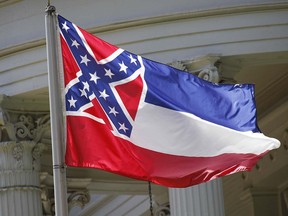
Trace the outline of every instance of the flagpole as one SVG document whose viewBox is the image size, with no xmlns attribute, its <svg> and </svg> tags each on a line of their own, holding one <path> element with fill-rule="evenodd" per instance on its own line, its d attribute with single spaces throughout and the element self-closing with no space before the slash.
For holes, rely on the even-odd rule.
<svg viewBox="0 0 288 216">
<path fill-rule="evenodd" d="M 62 107 L 61 95 L 59 79 L 59 65 L 57 48 L 57 44 L 56 15 L 56 11 L 55 7 L 48 4 L 46 11 L 45 21 L 46 33 L 46 41 L 47 57 L 48 73 L 49 89 L 50 111 L 50 120 L 51 126 L 52 146 L 53 170 L 54 189 L 55 209 L 55 216 L 68 216 L 67 194 L 66 183 L 66 169 L 64 159 L 64 137 Z"/>
</svg>

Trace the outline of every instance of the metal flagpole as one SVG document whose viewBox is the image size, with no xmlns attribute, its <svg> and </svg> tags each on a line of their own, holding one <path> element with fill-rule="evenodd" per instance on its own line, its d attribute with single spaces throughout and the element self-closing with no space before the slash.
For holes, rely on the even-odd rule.
<svg viewBox="0 0 288 216">
<path fill-rule="evenodd" d="M 52 146 L 53 168 L 54 187 L 55 209 L 55 216 L 68 216 L 67 194 L 66 181 L 66 169 L 64 161 L 64 137 L 62 107 L 61 95 L 60 86 L 59 79 L 60 81 L 59 69 L 59 65 L 57 47 L 58 49 L 57 43 L 56 16 L 55 10 L 56 11 L 55 7 L 48 4 L 46 11 L 45 21 L 46 29 L 46 41 L 48 73 L 49 86 L 50 114 L 51 131 L 52 139 Z"/>
</svg>

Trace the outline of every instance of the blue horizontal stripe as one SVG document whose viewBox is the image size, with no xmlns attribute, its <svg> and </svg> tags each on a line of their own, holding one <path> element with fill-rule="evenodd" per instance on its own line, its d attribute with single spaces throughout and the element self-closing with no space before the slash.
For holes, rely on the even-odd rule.
<svg viewBox="0 0 288 216">
<path fill-rule="evenodd" d="M 145 101 L 149 103 L 177 111 L 181 111 L 191 113 L 205 120 L 233 129 L 240 131 L 248 131 L 259 132 L 256 117 L 256 108 L 254 98 L 254 84 L 216 84 L 203 80 L 192 74 L 178 70 L 172 67 L 146 59 L 143 59 L 145 70 L 145 79 L 147 83 L 148 89 Z"/>
</svg>

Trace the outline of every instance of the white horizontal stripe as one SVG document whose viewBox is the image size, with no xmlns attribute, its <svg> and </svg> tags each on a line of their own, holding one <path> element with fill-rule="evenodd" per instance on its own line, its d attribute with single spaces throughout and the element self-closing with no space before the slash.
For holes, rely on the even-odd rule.
<svg viewBox="0 0 288 216">
<path fill-rule="evenodd" d="M 143 103 L 143 107 L 138 111 L 132 133 L 131 140 L 135 145 L 158 152 L 175 155 L 197 157 L 208 157 L 220 155 L 226 153 L 252 153 L 257 155 L 280 146 L 280 142 L 275 139 L 267 137 L 259 133 L 245 132 L 241 132 L 234 130 L 206 121 L 188 113 L 178 112 L 150 104 Z"/>
</svg>

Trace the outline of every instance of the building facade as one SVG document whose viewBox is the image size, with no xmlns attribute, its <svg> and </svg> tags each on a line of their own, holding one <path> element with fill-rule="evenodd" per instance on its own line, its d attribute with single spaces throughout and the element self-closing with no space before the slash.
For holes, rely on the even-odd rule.
<svg viewBox="0 0 288 216">
<path fill-rule="evenodd" d="M 288 0 L 221 0 L 217 1 L 209 0 L 152 1 L 128 0 L 114 1 L 110 0 L 100 1 L 87 0 L 81 1 L 56 0 L 51 2 L 56 8 L 58 13 L 106 41 L 144 57 L 180 68 L 212 82 L 227 83 L 255 83 L 259 126 L 263 133 L 281 140 L 281 147 L 269 153 L 257 163 L 251 172 L 243 172 L 224 177 L 207 183 L 183 189 L 172 189 L 152 184 L 154 215 L 194 216 L 198 215 L 257 216 L 288 215 L 288 27 Z M 0 162 L 0 215 L 18 216 L 23 215 L 54 215 L 53 174 L 51 143 L 47 65 L 44 19 L 47 2 L 32 0 L 0 0 Z M 67 199 L 70 215 L 93 216 L 150 215 L 150 202 L 148 192 L 148 183 L 97 170 L 73 168 L 67 167 Z"/>
</svg>

